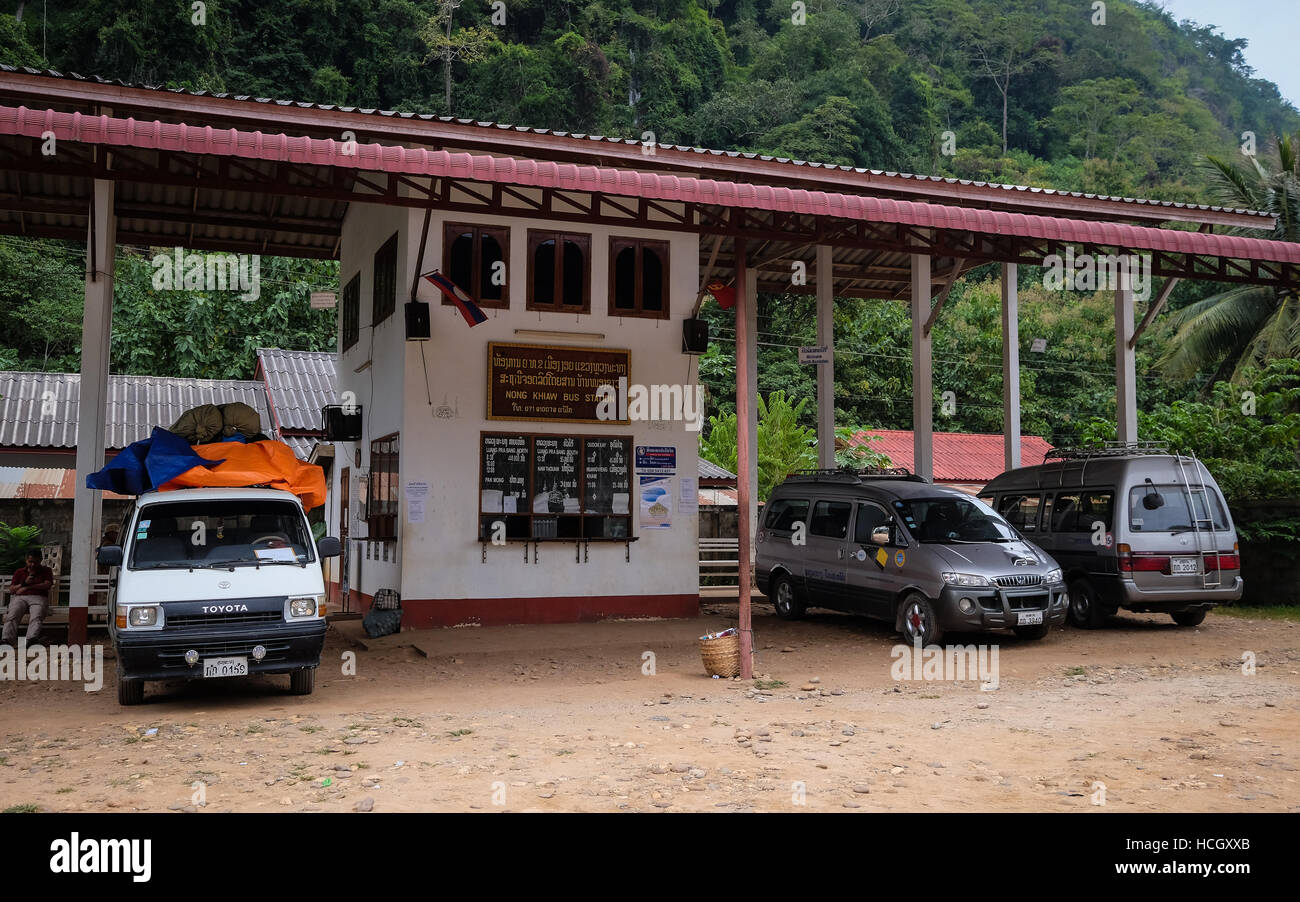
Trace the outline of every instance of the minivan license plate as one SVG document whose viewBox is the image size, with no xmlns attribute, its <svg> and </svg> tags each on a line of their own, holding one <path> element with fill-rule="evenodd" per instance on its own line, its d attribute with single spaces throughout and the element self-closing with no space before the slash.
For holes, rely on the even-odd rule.
<svg viewBox="0 0 1300 902">
<path fill-rule="evenodd" d="M 1027 611 L 1018 613 L 1017 625 L 1023 626 L 1030 625 L 1041 625 L 1043 622 L 1043 611 Z"/>
<path fill-rule="evenodd" d="M 1185 557 L 1180 558 L 1176 557 L 1171 559 L 1171 574 L 1196 574 L 1199 570 L 1197 558 Z"/>
<path fill-rule="evenodd" d="M 248 675 L 247 657 L 220 657 L 203 659 L 203 678 L 244 676 Z"/>
</svg>

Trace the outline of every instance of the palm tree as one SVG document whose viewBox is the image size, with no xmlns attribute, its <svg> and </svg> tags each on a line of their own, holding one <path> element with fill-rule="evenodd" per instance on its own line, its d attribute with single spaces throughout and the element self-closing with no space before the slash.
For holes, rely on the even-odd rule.
<svg viewBox="0 0 1300 902">
<path fill-rule="evenodd" d="M 1247 368 L 1264 366 L 1271 360 L 1300 357 L 1300 300 L 1293 291 L 1245 284 L 1204 299 L 1176 312 L 1169 321 L 1177 330 L 1170 349 L 1158 364 L 1167 375 L 1187 379 L 1208 366 L 1217 368 L 1216 379 L 1229 375 L 1237 382 Z M 1251 156 L 1249 164 L 1241 165 L 1216 157 L 1206 157 L 1212 192 L 1225 205 L 1267 212 L 1277 219 L 1269 239 L 1300 242 L 1300 133 L 1278 140 L 1273 157 L 1263 163 Z M 1239 234 L 1259 234 L 1257 230 L 1233 230 Z"/>
</svg>

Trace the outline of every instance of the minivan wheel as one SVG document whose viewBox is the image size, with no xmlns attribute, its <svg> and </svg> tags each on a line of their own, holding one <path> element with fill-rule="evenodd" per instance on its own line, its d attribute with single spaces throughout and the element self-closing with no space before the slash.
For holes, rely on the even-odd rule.
<svg viewBox="0 0 1300 902">
<path fill-rule="evenodd" d="M 797 620 L 804 616 L 806 607 L 798 597 L 792 581 L 789 576 L 779 575 L 773 578 L 771 589 L 773 604 L 777 614 L 783 620 Z"/>
<path fill-rule="evenodd" d="M 291 672 L 290 688 L 293 695 L 311 695 L 314 689 L 315 667 L 305 667 Z"/>
<path fill-rule="evenodd" d="M 1207 612 L 1206 608 L 1201 608 L 1178 612 L 1172 612 L 1171 616 L 1177 625 L 1185 627 L 1190 627 L 1200 625 L 1205 619 Z"/>
<path fill-rule="evenodd" d="M 117 691 L 119 704 L 123 706 L 137 705 L 143 702 L 144 696 L 144 680 L 126 678 L 120 663 L 117 670 Z"/>
<path fill-rule="evenodd" d="M 1073 626 L 1084 629 L 1097 629 L 1104 625 L 1107 614 L 1090 582 L 1085 579 L 1079 579 L 1069 584 L 1069 619 Z"/>
<path fill-rule="evenodd" d="M 928 598 L 919 592 L 913 592 L 905 597 L 900 607 L 900 630 L 909 644 L 914 644 L 919 641 L 922 646 L 937 644 L 942 640 L 943 630 L 935 615 L 934 608 Z"/>
</svg>

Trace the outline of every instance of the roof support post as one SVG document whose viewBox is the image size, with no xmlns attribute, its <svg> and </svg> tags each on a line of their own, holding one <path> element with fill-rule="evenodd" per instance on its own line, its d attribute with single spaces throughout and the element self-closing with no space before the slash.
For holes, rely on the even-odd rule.
<svg viewBox="0 0 1300 902">
<path fill-rule="evenodd" d="M 102 492 L 85 487 L 86 477 L 104 465 L 107 399 L 114 277 L 116 222 L 114 207 L 115 182 L 98 178 L 93 185 L 89 218 L 78 414 L 75 490 L 69 577 L 69 644 L 82 645 L 86 643 L 90 586 L 94 563 L 92 556 L 99 543 Z"/>
<path fill-rule="evenodd" d="M 912 365 L 914 460 L 915 473 L 929 480 L 933 480 L 933 396 L 932 339 L 924 328 L 931 314 L 931 269 L 932 259 L 929 254 L 916 253 L 911 256 L 912 284 Z"/>
<path fill-rule="evenodd" d="M 1004 462 L 1007 470 L 1021 467 L 1021 409 L 1018 310 L 1018 264 L 1003 264 L 1001 268 L 1002 296 L 1003 382 L 1003 412 Z"/>
<path fill-rule="evenodd" d="M 757 271 L 747 268 L 745 240 L 735 239 L 735 261 L 737 294 L 736 317 L 737 467 L 739 613 L 740 677 L 747 680 L 753 677 L 753 646 L 751 605 L 753 581 L 753 543 L 756 526 L 757 480 L 757 326 L 756 305 Z"/>
<path fill-rule="evenodd" d="M 1137 419 L 1135 349 L 1130 342 L 1134 333 L 1134 300 L 1129 258 L 1122 258 L 1119 267 L 1120 284 L 1115 293 L 1116 404 L 1117 441 L 1128 443 L 1137 442 Z"/>
<path fill-rule="evenodd" d="M 817 395 L 818 409 L 817 430 L 818 464 L 820 468 L 833 468 L 835 464 L 834 342 L 834 292 L 832 246 L 819 244 L 816 249 L 816 272 L 817 324 L 818 344 L 826 348 L 825 362 L 817 365 Z"/>
</svg>

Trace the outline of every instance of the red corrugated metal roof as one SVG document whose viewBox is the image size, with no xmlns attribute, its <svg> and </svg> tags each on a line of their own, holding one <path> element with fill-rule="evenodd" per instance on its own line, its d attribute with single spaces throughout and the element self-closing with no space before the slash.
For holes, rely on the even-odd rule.
<svg viewBox="0 0 1300 902">
<path fill-rule="evenodd" d="M 934 432 L 933 437 L 934 476 L 936 482 L 986 483 L 1005 471 L 1003 438 L 1002 434 L 977 434 Z M 893 465 L 914 470 L 913 432 L 908 430 L 863 430 L 854 435 L 851 445 L 865 444 L 872 449 L 887 454 Z M 1025 466 L 1041 463 L 1044 455 L 1053 446 L 1044 439 L 1036 436 L 1021 436 L 1021 460 Z M 868 442 L 868 436 L 875 436 Z"/>
<path fill-rule="evenodd" d="M 671 175 L 605 167 L 449 152 L 374 143 L 349 146 L 335 140 L 137 120 L 0 105 L 0 133 L 38 137 L 51 131 L 59 140 L 390 172 L 569 190 L 588 191 L 677 202 L 758 209 L 972 232 L 1026 237 L 1145 250 L 1300 264 L 1300 244 L 1245 237 L 1127 225 L 1110 222 L 1069 219 Z"/>
</svg>

